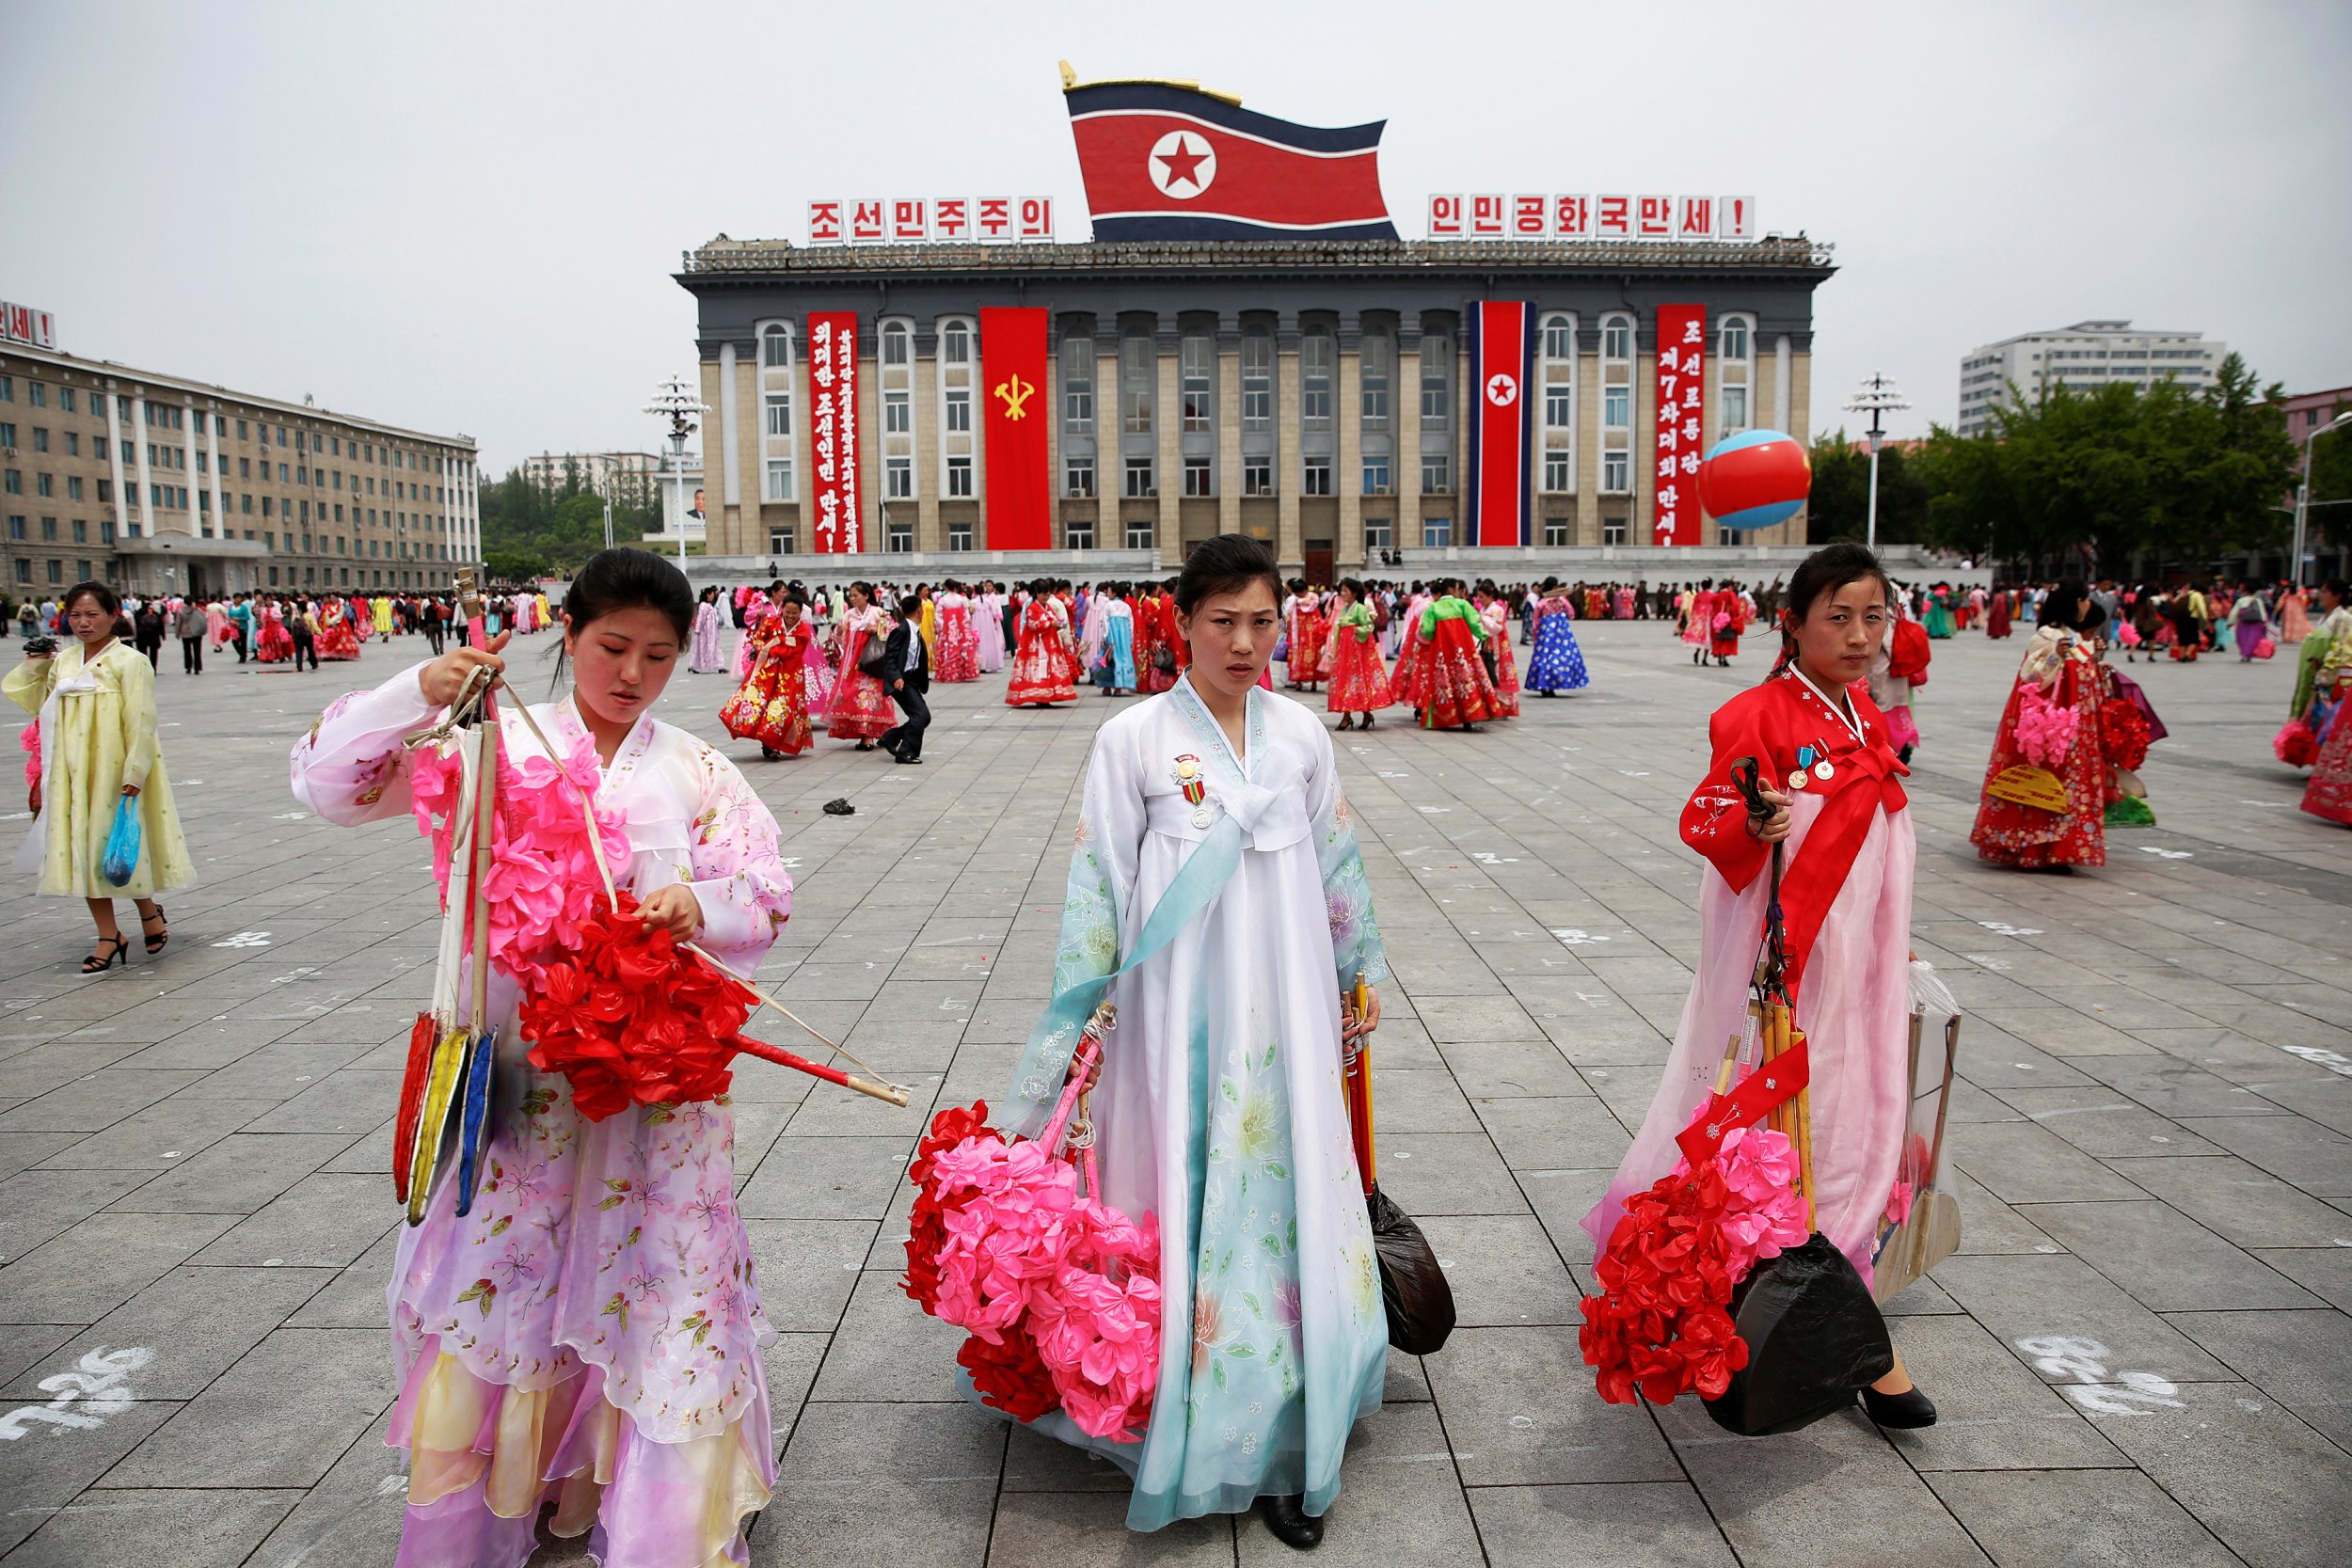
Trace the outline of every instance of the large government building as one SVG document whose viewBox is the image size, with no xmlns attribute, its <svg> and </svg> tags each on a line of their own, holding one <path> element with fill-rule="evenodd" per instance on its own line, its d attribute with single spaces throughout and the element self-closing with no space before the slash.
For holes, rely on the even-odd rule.
<svg viewBox="0 0 2352 1568">
<path fill-rule="evenodd" d="M 1705 444 L 1747 428 L 1809 429 L 1812 293 L 1834 270 L 1825 248 L 1800 237 L 1735 245 L 1668 242 L 1284 240 L 846 246 L 717 239 L 689 254 L 677 280 L 697 297 L 712 555 L 787 557 L 814 547 L 808 477 L 815 463 L 806 325 L 814 314 L 854 313 L 859 384 L 855 438 L 866 550 L 931 556 L 992 550 L 980 424 L 979 312 L 988 306 L 1043 307 L 1051 325 L 1044 390 L 1054 550 L 1148 552 L 1163 567 L 1215 532 L 1245 531 L 1271 542 L 1284 565 L 1320 578 L 1377 563 L 1388 549 L 1419 572 L 1452 559 L 1467 573 L 1544 566 L 1613 578 L 1674 572 L 1651 532 L 1661 472 L 1657 432 L 1659 306 L 1703 306 L 1707 345 Z M 1475 548 L 1466 529 L 1467 433 L 1479 406 L 1465 323 L 1482 300 L 1527 301 L 1534 340 L 1524 480 L 1532 515 L 1518 547 Z M 1794 545 L 1805 541 L 1803 515 L 1738 539 L 1709 531 L 1706 545 Z"/>
<path fill-rule="evenodd" d="M 456 566 L 480 562 L 475 443 L 468 436 L 432 435 L 10 341 L 0 343 L 0 596 L 24 596 L 84 580 L 103 580 L 125 591 L 230 594 L 246 590 L 445 587 Z"/>
</svg>

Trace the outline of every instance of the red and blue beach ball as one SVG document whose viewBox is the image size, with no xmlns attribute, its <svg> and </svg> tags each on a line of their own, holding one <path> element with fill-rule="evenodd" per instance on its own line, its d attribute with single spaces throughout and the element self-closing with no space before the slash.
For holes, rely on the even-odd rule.
<svg viewBox="0 0 2352 1568">
<path fill-rule="evenodd" d="M 1763 529 L 1787 521 L 1804 505 L 1810 492 L 1809 460 L 1804 446 L 1785 433 L 1756 428 L 1724 439 L 1710 451 L 1696 472 L 1701 507 L 1723 527 L 1742 531 Z"/>
</svg>

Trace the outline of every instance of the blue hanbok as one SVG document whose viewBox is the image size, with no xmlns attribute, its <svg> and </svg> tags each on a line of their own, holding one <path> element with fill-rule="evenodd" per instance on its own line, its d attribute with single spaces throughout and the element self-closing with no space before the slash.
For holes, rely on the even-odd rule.
<svg viewBox="0 0 2352 1568">
<path fill-rule="evenodd" d="M 1574 612 L 1568 597 L 1555 594 L 1539 601 L 1534 652 L 1523 685 L 1526 689 L 1547 692 L 1580 689 L 1589 684 L 1589 674 L 1572 629 Z"/>
</svg>

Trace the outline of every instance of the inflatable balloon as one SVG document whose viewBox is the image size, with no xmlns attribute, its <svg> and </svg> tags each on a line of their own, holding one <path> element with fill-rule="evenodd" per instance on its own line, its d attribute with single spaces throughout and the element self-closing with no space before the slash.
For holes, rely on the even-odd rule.
<svg viewBox="0 0 2352 1568">
<path fill-rule="evenodd" d="M 1696 473 L 1702 509 L 1724 528 L 1742 531 L 1763 529 L 1787 521 L 1804 505 L 1810 492 L 1809 459 L 1804 446 L 1785 433 L 1756 428 L 1724 439 L 1710 451 Z"/>
</svg>

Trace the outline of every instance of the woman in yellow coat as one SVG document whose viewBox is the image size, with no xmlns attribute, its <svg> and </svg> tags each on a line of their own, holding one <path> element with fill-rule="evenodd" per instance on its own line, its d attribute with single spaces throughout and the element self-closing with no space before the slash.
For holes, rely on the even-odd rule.
<svg viewBox="0 0 2352 1568">
<path fill-rule="evenodd" d="M 82 972 L 99 974 L 118 960 L 127 964 L 128 941 L 118 929 L 114 899 L 129 895 L 138 906 L 147 952 L 158 954 L 168 941 L 167 921 L 154 895 L 195 880 L 158 746 L 153 668 L 136 650 L 114 638 L 120 600 L 103 584 L 84 581 L 66 594 L 63 615 L 75 641 L 52 654 L 30 655 L 0 683 L 0 691 L 40 719 L 41 775 L 29 802 L 37 820 L 15 863 L 19 870 L 40 871 L 41 894 L 85 897 L 100 937 Z M 135 797 L 142 833 L 139 853 L 127 882 L 109 881 L 101 866 L 119 800 Z"/>
</svg>

